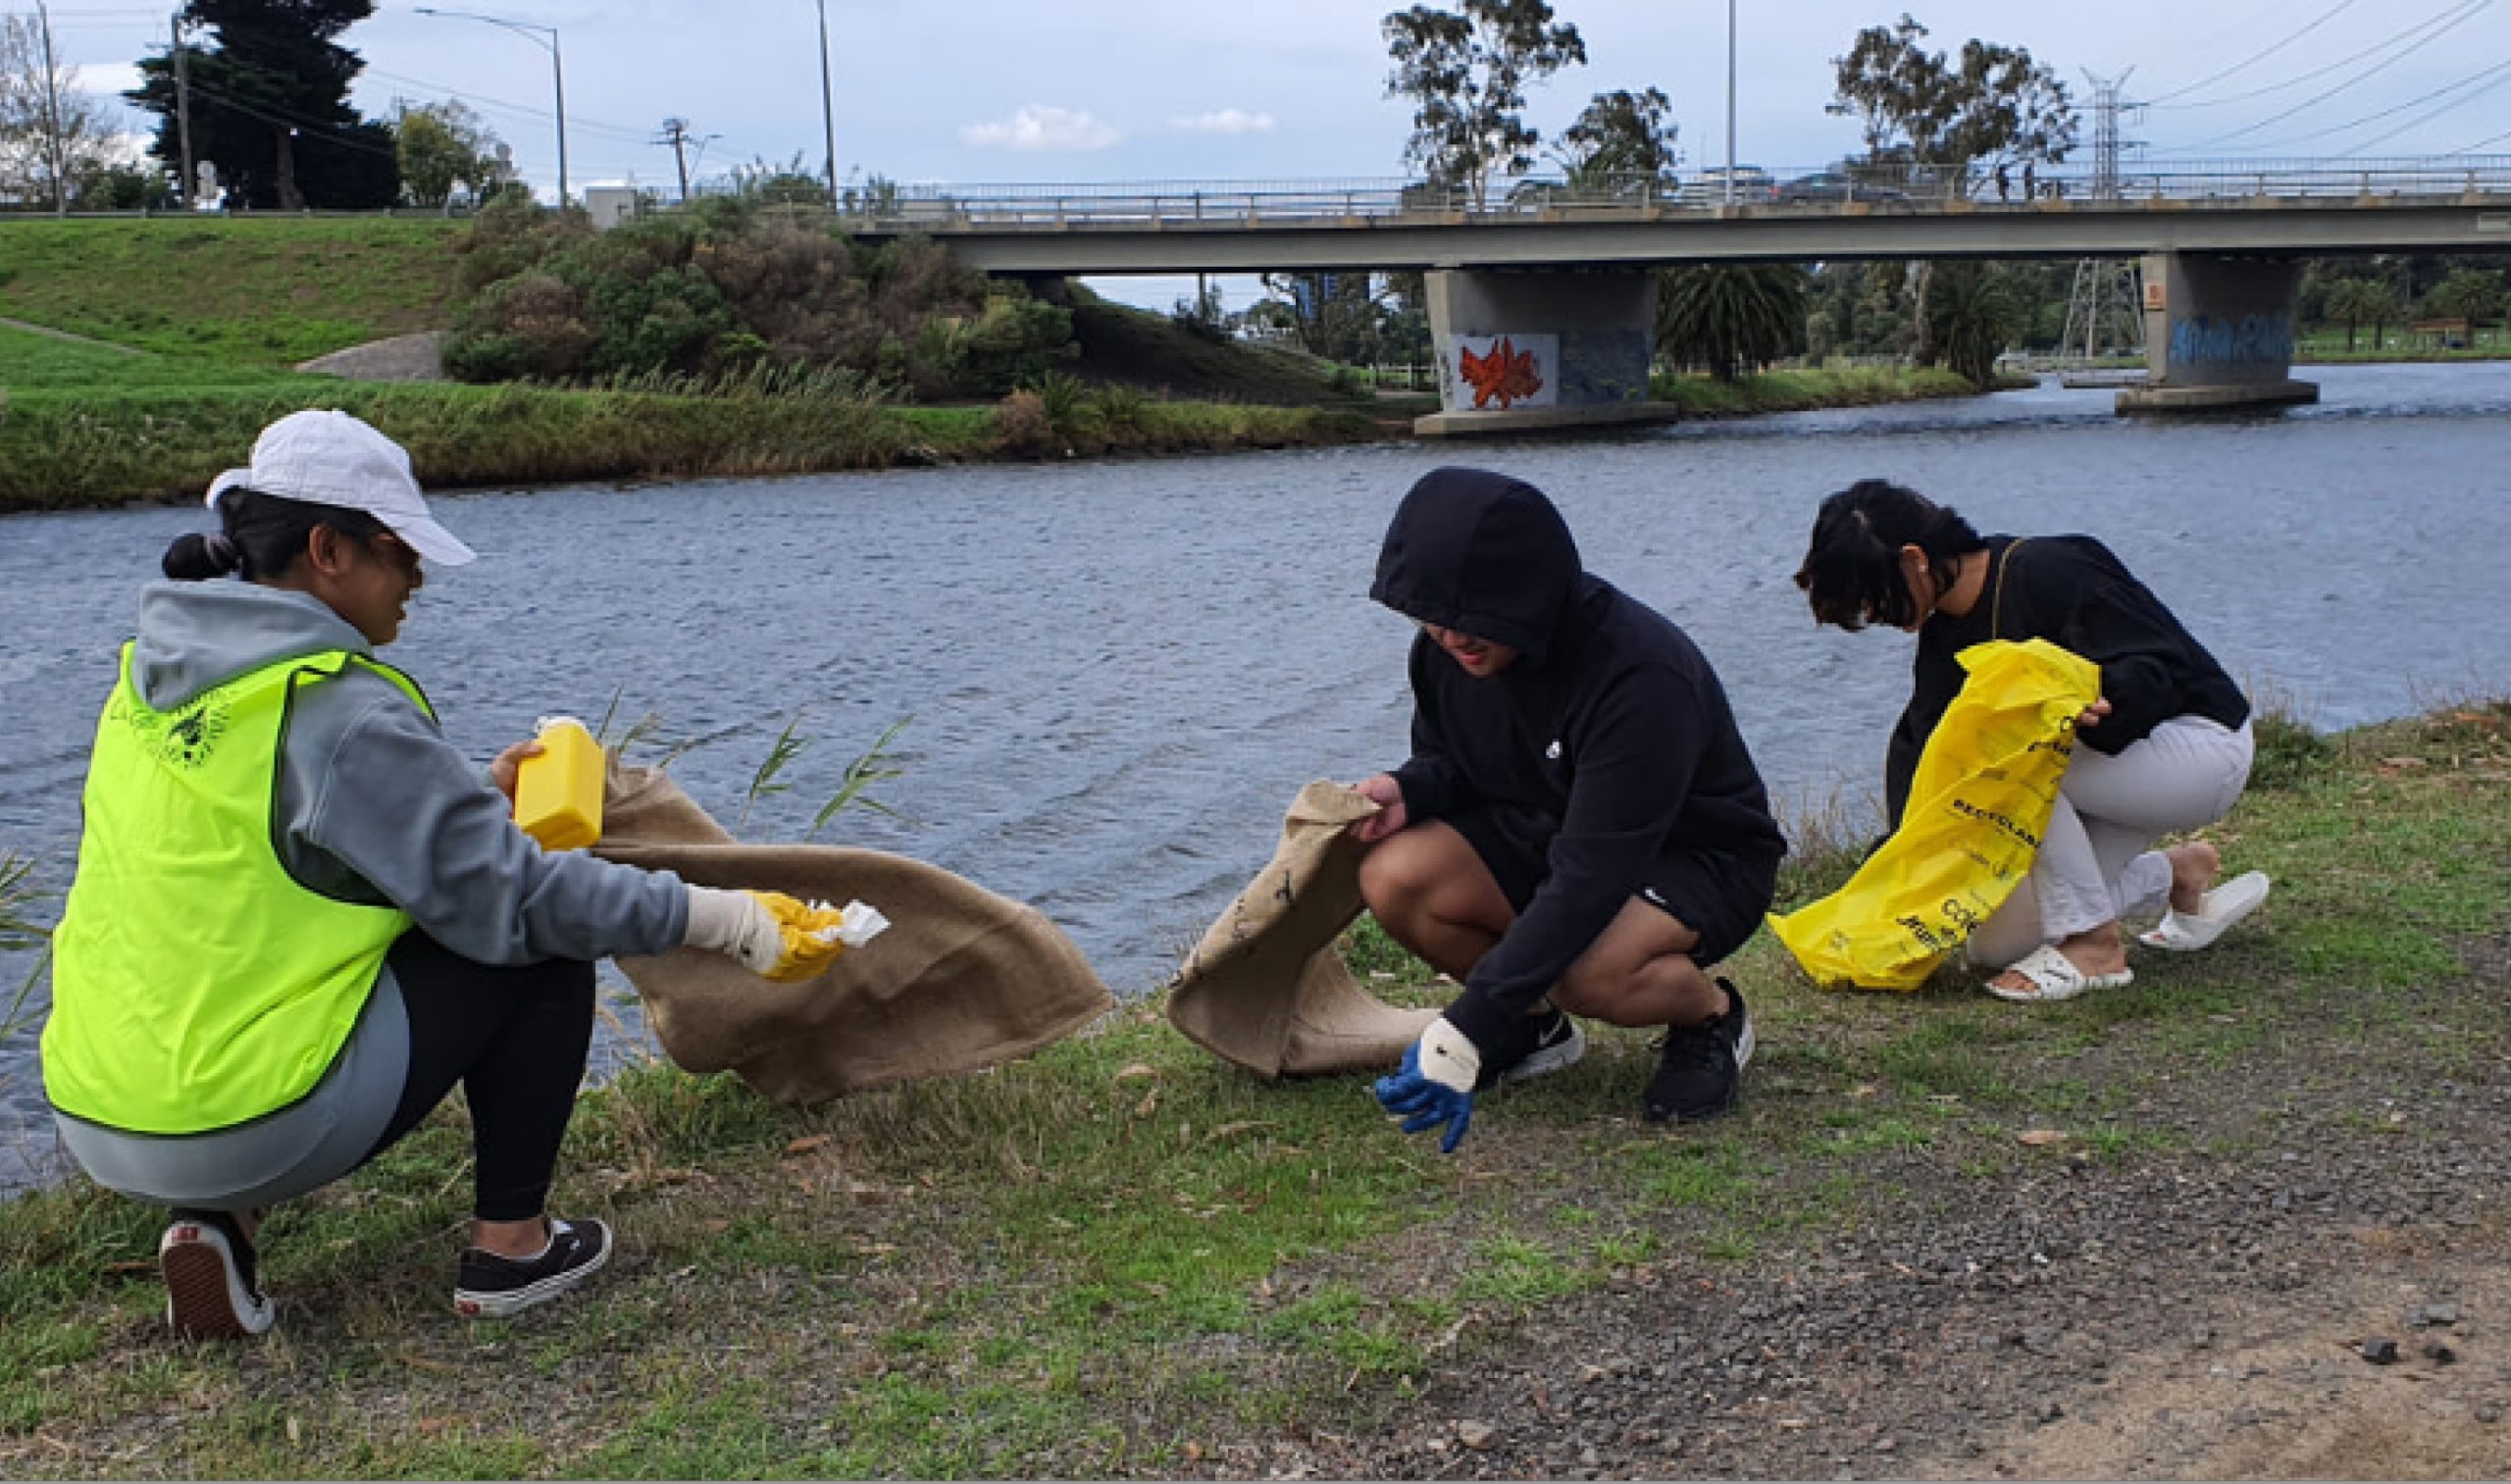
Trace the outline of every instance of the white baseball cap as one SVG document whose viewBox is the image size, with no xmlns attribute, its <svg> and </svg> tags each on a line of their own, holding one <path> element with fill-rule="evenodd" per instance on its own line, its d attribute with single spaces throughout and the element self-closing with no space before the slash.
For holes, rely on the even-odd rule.
<svg viewBox="0 0 2511 1484">
<path fill-rule="evenodd" d="M 308 410 L 290 414 L 268 426 L 255 441 L 249 467 L 225 471 L 210 485 L 205 503 L 214 510 L 226 492 L 240 487 L 271 497 L 326 504 L 370 513 L 425 559 L 442 566 L 459 566 L 475 559 L 475 551 L 433 519 L 406 450 L 370 425 L 340 410 Z"/>
</svg>

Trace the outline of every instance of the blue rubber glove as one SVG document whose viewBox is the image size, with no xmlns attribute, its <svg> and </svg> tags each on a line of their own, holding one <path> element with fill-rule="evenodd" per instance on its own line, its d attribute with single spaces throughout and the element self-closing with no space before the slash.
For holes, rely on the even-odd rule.
<svg viewBox="0 0 2511 1484">
<path fill-rule="evenodd" d="M 1469 1039 L 1443 1017 L 1432 1022 L 1415 1045 L 1406 1050 L 1399 1072 L 1376 1081 L 1372 1092 L 1387 1112 L 1403 1117 L 1402 1131 L 1410 1134 L 1446 1127 L 1441 1152 L 1453 1152 L 1469 1129 L 1475 1082 L 1479 1074 L 1480 1053 Z"/>
</svg>

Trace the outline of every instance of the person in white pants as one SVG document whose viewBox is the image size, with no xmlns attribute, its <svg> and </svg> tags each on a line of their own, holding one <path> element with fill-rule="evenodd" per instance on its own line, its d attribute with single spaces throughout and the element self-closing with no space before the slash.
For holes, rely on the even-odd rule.
<svg viewBox="0 0 2511 1484">
<path fill-rule="evenodd" d="M 2056 1000 L 2131 981 L 2121 919 L 2165 913 L 2141 942 L 2182 952 L 2207 947 L 2266 897 L 2268 878 L 2253 872 L 2218 888 L 2219 852 L 2203 840 L 2153 848 L 2166 834 L 2198 829 L 2224 819 L 2246 787 L 2254 750 L 2248 700 L 2218 662 L 2103 544 L 2087 536 L 1982 537 L 1955 511 L 1900 486 L 1870 479 L 1823 501 L 1798 581 L 1819 621 L 1853 631 L 1879 621 L 1918 635 L 1913 695 L 1891 738 L 1886 769 L 1886 804 L 1897 827 L 1920 754 L 1966 678 L 1955 656 L 1976 642 L 2045 639 L 2100 667 L 2101 696 L 2079 716 L 2074 756 L 2029 878 L 1972 937 L 1971 962 L 1997 971 L 1988 992 L 2015 1001 Z"/>
</svg>

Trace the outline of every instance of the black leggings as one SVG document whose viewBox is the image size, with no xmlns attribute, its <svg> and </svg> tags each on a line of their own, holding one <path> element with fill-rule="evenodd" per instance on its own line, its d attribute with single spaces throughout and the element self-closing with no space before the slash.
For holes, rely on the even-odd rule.
<svg viewBox="0 0 2511 1484">
<path fill-rule="evenodd" d="M 367 1156 L 370 1160 L 419 1124 L 459 1082 L 466 1092 L 475 1131 L 475 1215 L 483 1221 L 520 1221 L 543 1214 L 557 1155 L 586 1070 L 592 1024 L 594 972 L 589 962 L 556 959 L 521 966 L 491 966 L 465 959 L 415 929 L 398 940 L 386 956 L 405 1005 L 410 1037 L 409 1070 L 392 1120 Z"/>
</svg>

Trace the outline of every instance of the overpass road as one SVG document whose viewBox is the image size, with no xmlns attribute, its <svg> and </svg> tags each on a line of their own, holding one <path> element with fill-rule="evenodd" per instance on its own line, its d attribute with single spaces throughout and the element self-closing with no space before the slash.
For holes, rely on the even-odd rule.
<svg viewBox="0 0 2511 1484">
<path fill-rule="evenodd" d="M 1692 199 L 1647 182 L 1579 192 L 1558 182 L 1519 182 L 1504 197 L 1480 202 L 1414 182 L 1193 183 L 987 187 L 888 195 L 846 221 L 859 238 L 930 234 L 971 267 L 998 274 L 1106 275 L 1375 270 L 1632 268 L 1672 263 L 1952 258 L 2084 258 L 2185 252 L 2291 257 L 2363 252 L 2511 250 L 2511 156 L 2418 161 L 2187 166 L 2124 173 L 2115 182 L 2064 177 L 2037 181 L 2032 199 L 2000 198 L 1976 179 L 1947 184 L 1904 175 L 1823 201 L 1785 200 L 1774 186 L 1730 205 Z"/>
</svg>

